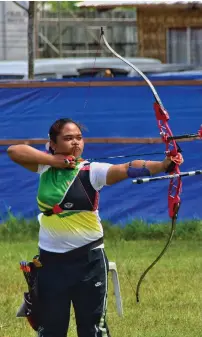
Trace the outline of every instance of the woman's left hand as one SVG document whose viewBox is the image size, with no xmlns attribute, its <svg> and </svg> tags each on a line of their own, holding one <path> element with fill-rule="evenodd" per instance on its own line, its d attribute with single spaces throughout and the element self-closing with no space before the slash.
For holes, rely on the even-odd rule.
<svg viewBox="0 0 202 337">
<path fill-rule="evenodd" d="M 175 156 L 170 156 L 170 160 L 176 164 L 179 165 L 181 165 L 184 161 L 183 157 L 181 153 L 177 153 L 177 155 Z"/>
<path fill-rule="evenodd" d="M 165 172 L 169 173 L 169 172 L 173 171 L 175 164 L 180 166 L 184 161 L 183 157 L 181 153 L 177 153 L 177 155 L 175 156 L 170 156 L 165 158 L 163 162 L 163 167 L 164 165 Z"/>
</svg>

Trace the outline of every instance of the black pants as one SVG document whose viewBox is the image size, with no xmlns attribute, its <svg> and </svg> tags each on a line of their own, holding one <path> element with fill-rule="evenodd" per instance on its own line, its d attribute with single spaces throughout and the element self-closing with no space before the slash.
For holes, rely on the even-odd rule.
<svg viewBox="0 0 202 337">
<path fill-rule="evenodd" d="M 110 337 L 105 317 L 106 313 L 107 289 L 108 263 L 105 253 L 103 249 L 98 248 L 89 251 L 79 258 L 64 258 L 63 254 L 54 254 L 46 252 L 42 251 L 40 259 L 43 265 L 38 272 L 38 293 L 40 313 L 40 325 L 38 332 L 38 337 L 66 337 L 68 329 L 70 316 L 70 306 L 72 302 L 74 308 L 77 328 L 78 337 Z"/>
</svg>

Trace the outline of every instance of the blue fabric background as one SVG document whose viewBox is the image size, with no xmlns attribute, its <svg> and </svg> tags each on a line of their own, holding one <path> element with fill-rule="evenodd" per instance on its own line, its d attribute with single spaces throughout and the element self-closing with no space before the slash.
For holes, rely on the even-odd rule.
<svg viewBox="0 0 202 337">
<path fill-rule="evenodd" d="M 154 99 L 149 88 L 144 86 L 128 87 L 112 87 L 44 88 L 18 88 L 0 89 L 1 139 L 47 138 L 49 126 L 58 118 L 69 117 L 86 125 L 89 131 L 84 133 L 84 137 L 158 137 L 159 133 L 154 115 L 153 106 Z M 133 185 L 129 179 L 114 186 L 102 188 L 100 204 L 101 218 L 124 225 L 135 218 L 140 218 L 149 222 L 164 221 L 168 219 L 167 201 L 168 182 L 159 182 L 141 185 Z M 0 167 L 0 213 L 3 222 L 9 209 L 16 215 L 22 215 L 26 217 L 32 217 L 38 213 L 36 201 L 36 197 L 38 178 L 37 174 L 32 173 L 11 162 L 5 151 L 7 147 L 0 147 L 1 154 Z M 170 126 L 175 134 L 197 132 L 202 122 L 202 86 L 160 86 L 156 88 L 164 104 L 170 115 Z M 111 155 L 143 153 L 165 151 L 165 144 L 146 144 L 85 144 L 84 158 L 97 158 Z M 183 179 L 182 205 L 179 214 L 179 219 L 187 219 L 202 218 L 201 195 L 200 190 L 202 186 L 202 176 Z M 202 141 L 181 143 L 185 162 L 180 169 L 184 171 L 189 170 L 202 169 Z M 161 160 L 165 155 L 144 156 L 145 159 Z M 105 162 L 121 163 L 130 159 L 114 160 L 105 160 Z M 40 149 L 44 149 L 43 145 L 38 147 Z"/>
</svg>

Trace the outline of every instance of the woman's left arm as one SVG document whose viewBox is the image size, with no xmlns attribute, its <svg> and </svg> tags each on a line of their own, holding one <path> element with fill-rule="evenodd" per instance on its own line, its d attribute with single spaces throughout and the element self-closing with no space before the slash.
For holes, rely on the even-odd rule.
<svg viewBox="0 0 202 337">
<path fill-rule="evenodd" d="M 129 164 L 131 168 L 142 169 L 149 173 L 144 175 L 154 175 L 162 172 L 166 172 L 169 166 L 172 162 L 170 158 L 166 157 L 163 161 L 151 161 L 139 160 L 135 160 L 130 163 L 127 163 L 116 165 L 112 165 L 109 169 L 107 173 L 106 183 L 107 185 L 111 185 L 131 177 L 129 174 Z M 182 161 L 183 163 L 183 158 Z"/>
</svg>

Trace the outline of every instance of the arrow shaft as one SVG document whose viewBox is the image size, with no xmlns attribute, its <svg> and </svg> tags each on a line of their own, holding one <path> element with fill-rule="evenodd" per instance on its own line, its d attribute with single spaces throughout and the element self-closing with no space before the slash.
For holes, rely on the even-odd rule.
<svg viewBox="0 0 202 337">
<path fill-rule="evenodd" d="M 138 157 L 150 155 L 159 155 L 166 154 L 166 152 L 153 152 L 151 153 L 147 153 L 137 154 L 125 155 L 109 156 L 105 157 L 93 158 L 88 158 L 85 160 L 94 161 L 92 160 L 98 161 L 96 160 L 111 159 L 121 158 L 134 157 Z"/>
</svg>

